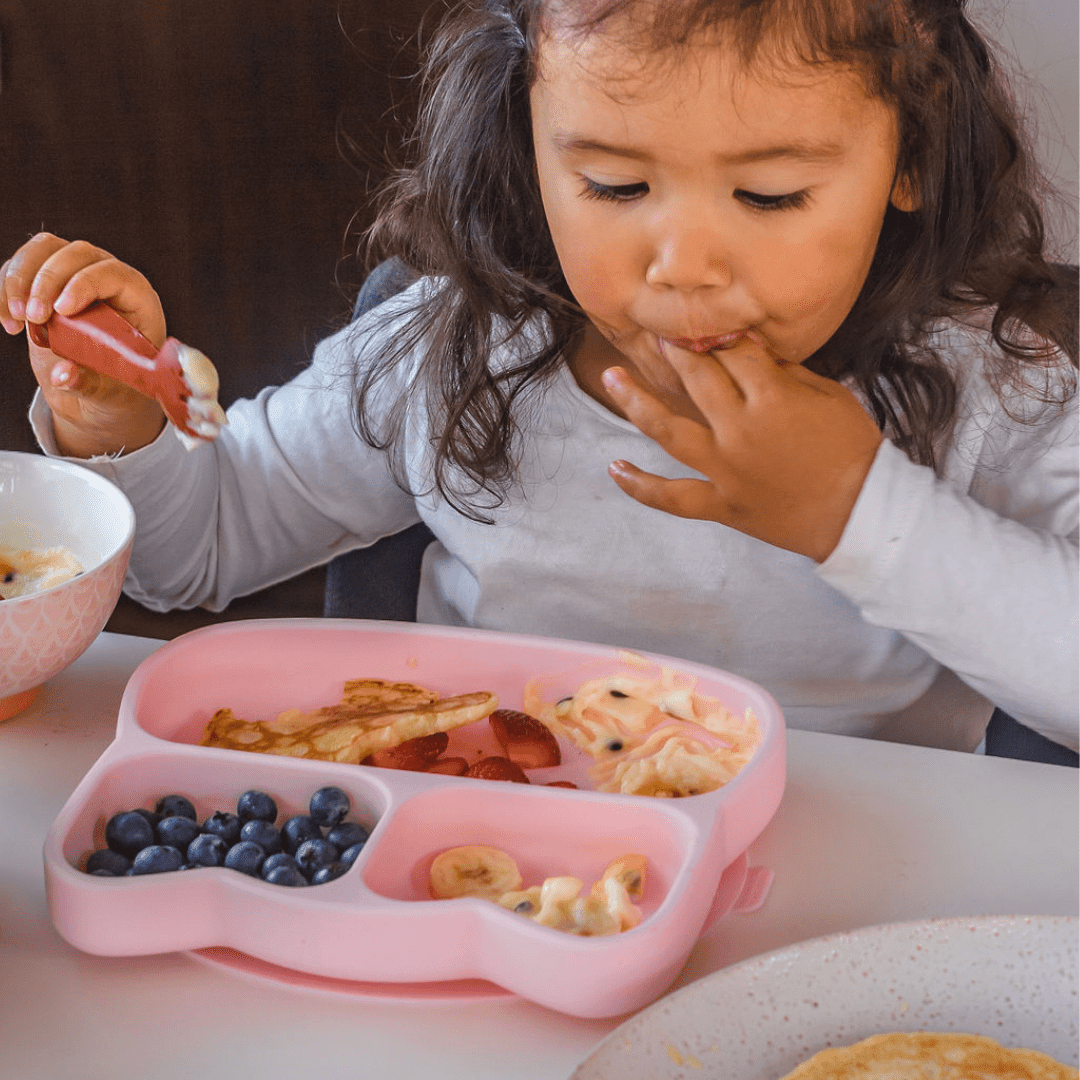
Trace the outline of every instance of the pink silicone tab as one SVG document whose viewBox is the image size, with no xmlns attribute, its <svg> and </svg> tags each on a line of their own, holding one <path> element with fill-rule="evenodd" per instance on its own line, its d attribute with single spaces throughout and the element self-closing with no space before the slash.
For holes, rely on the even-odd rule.
<svg viewBox="0 0 1080 1080">
<path fill-rule="evenodd" d="M 743 888 L 732 910 L 738 913 L 750 913 L 758 910 L 764 903 L 770 889 L 774 876 L 773 872 L 767 867 L 748 867 L 746 879 L 743 884 Z"/>
</svg>

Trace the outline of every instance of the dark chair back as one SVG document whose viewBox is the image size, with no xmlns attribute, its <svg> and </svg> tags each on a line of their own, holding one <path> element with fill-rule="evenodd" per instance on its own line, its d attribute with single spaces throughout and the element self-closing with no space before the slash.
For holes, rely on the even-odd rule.
<svg viewBox="0 0 1080 1080">
<path fill-rule="evenodd" d="M 327 565 L 323 616 L 333 618 L 356 618 L 415 622 L 422 556 L 434 537 L 430 530 L 421 522 L 401 532 L 384 538 L 373 545 L 338 556 Z M 415 282 L 419 275 L 400 260 L 392 259 L 379 264 L 367 278 L 358 295 L 353 314 L 354 320 Z"/>
</svg>

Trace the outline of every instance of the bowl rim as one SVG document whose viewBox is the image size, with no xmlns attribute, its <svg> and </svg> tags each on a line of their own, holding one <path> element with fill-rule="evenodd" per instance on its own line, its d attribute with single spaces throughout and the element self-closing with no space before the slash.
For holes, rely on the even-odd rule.
<svg viewBox="0 0 1080 1080">
<path fill-rule="evenodd" d="M 127 521 L 122 538 L 98 561 L 84 570 L 84 574 L 90 574 L 112 562 L 130 547 L 136 528 L 136 515 L 132 504 L 124 491 L 113 481 L 96 471 L 69 459 L 22 451 L 0 450 L 0 463 L 13 459 L 17 465 L 25 465 L 33 469 L 50 469 L 68 475 L 93 487 L 119 497 L 119 505 L 126 515 Z M 0 607 L 47 596 L 80 580 L 83 574 L 69 580 L 23 596 L 7 598 L 0 597 Z"/>
</svg>

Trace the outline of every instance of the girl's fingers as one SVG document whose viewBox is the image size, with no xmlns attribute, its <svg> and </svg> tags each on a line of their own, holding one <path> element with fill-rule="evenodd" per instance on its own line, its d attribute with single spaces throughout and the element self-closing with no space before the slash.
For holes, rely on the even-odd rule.
<svg viewBox="0 0 1080 1080">
<path fill-rule="evenodd" d="M 673 457 L 692 468 L 704 471 L 703 466 L 714 451 L 711 431 L 697 421 L 675 414 L 654 396 L 642 388 L 620 367 L 607 369 L 602 376 L 605 387 L 615 402 L 628 418 L 641 432 L 659 445 Z"/>
<path fill-rule="evenodd" d="M 701 413 L 707 417 L 721 415 L 730 409 L 745 403 L 746 392 L 735 377 L 718 359 L 721 353 L 698 353 L 679 347 L 661 339 L 661 352 L 680 378 L 684 388 Z"/>
<path fill-rule="evenodd" d="M 107 253 L 82 240 L 65 245 L 48 256 L 39 266 L 30 284 L 27 306 L 27 318 L 34 322 L 45 322 L 61 297 L 66 297 L 58 310 L 72 315 L 94 299 L 107 299 L 113 290 L 102 270 L 112 258 Z M 78 288 L 72 297 L 70 291 L 73 280 L 79 273 L 84 275 L 84 282 L 97 280 L 97 288 L 82 288 L 80 297 Z M 79 299 L 84 302 L 80 305 L 71 301 Z"/>
<path fill-rule="evenodd" d="M 9 322 L 17 322 L 20 330 L 26 317 L 26 307 L 33 281 L 40 267 L 49 256 L 64 246 L 65 241 L 50 234 L 41 233 L 31 239 L 4 263 L 0 277 L 0 317 L 4 317 L 6 330 Z"/>
<path fill-rule="evenodd" d="M 669 479 L 645 472 L 625 461 L 615 461 L 609 467 L 609 473 L 618 485 L 625 493 L 643 504 L 666 513 L 682 517 L 698 519 L 715 519 L 717 508 L 717 497 L 712 485 L 706 481 L 693 479 Z"/>
<path fill-rule="evenodd" d="M 136 270 L 94 245 L 84 241 L 67 242 L 50 234 L 39 234 L 26 244 L 5 264 L 0 283 L 0 318 L 9 332 L 17 332 L 24 320 L 38 325 L 46 322 L 55 310 L 67 315 L 77 314 L 96 301 L 106 301 L 159 348 L 165 340 L 165 326 L 158 299 L 146 278 Z"/>
</svg>

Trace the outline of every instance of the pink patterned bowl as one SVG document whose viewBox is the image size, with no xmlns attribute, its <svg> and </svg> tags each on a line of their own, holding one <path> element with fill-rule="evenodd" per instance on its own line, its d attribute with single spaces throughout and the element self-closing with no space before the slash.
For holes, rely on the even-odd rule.
<svg viewBox="0 0 1080 1080">
<path fill-rule="evenodd" d="M 63 546 L 70 551 L 85 569 L 72 580 L 28 596 L 0 601 L 0 721 L 30 705 L 43 683 L 69 665 L 89 647 L 112 613 L 120 594 L 134 536 L 135 514 L 125 495 L 111 482 L 80 466 L 28 453 L 0 451 L 0 545 L 24 548 Z"/>
</svg>

